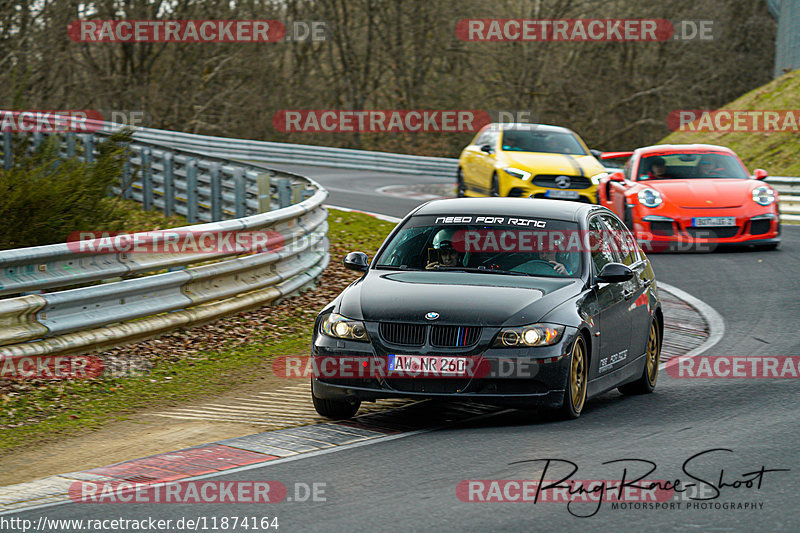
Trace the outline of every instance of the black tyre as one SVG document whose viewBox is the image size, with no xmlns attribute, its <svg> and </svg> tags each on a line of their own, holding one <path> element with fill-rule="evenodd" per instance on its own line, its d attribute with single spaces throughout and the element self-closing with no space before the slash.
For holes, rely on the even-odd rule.
<svg viewBox="0 0 800 533">
<path fill-rule="evenodd" d="M 461 167 L 459 167 L 457 171 L 457 176 L 456 195 L 458 198 L 462 198 L 466 196 L 466 186 L 464 181 L 463 174 Z"/>
<path fill-rule="evenodd" d="M 491 187 L 490 192 L 490 196 L 493 197 L 498 197 L 500 196 L 499 187 L 499 182 L 497 174 L 495 173 L 492 177 Z"/>
<path fill-rule="evenodd" d="M 653 320 L 650 327 L 650 331 L 647 344 L 646 359 L 643 372 L 639 379 L 631 383 L 618 387 L 618 389 L 622 394 L 627 395 L 645 394 L 653 392 L 655 388 L 658 375 L 658 367 L 660 362 L 661 340 L 657 322 Z"/>
<path fill-rule="evenodd" d="M 589 360 L 585 342 L 582 336 L 578 335 L 572 347 L 570 355 L 570 370 L 567 380 L 567 384 L 562 405 L 556 411 L 557 418 L 566 419 L 577 419 L 580 415 L 585 404 L 586 400 L 588 380 L 587 381 Z"/>
<path fill-rule="evenodd" d="M 353 417 L 358 412 L 361 403 L 360 400 L 348 400 L 326 399 L 320 398 L 314 395 L 312 390 L 312 399 L 314 407 L 318 414 L 327 418 L 338 420 L 348 419 Z"/>
</svg>

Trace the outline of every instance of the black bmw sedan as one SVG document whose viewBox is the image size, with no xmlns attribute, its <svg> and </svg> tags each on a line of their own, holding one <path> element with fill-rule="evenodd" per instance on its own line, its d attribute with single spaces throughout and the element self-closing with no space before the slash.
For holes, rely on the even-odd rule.
<svg viewBox="0 0 800 533">
<path fill-rule="evenodd" d="M 312 399 L 317 412 L 329 418 L 347 418 L 356 414 L 362 401 L 394 397 L 422 398 L 449 397 L 515 407 L 543 407 L 555 409 L 563 418 L 578 418 L 587 399 L 617 387 L 624 394 L 651 393 L 656 385 L 663 328 L 663 315 L 651 264 L 623 223 L 608 208 L 564 201 L 511 198 L 437 200 L 417 207 L 396 226 L 371 261 L 361 252 L 350 252 L 344 259 L 345 266 L 364 273 L 319 313 L 315 324 L 312 351 Z"/>
</svg>

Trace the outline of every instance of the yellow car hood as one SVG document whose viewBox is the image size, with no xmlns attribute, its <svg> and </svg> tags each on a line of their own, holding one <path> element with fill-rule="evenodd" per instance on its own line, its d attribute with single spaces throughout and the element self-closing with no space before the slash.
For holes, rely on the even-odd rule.
<svg viewBox="0 0 800 533">
<path fill-rule="evenodd" d="M 583 175 L 589 177 L 605 171 L 604 167 L 591 155 L 581 156 L 574 156 L 559 154 L 523 152 L 511 152 L 503 151 L 502 158 L 507 164 L 503 166 L 509 166 L 530 172 L 534 175 L 541 174 L 561 174 L 575 176 Z"/>
</svg>

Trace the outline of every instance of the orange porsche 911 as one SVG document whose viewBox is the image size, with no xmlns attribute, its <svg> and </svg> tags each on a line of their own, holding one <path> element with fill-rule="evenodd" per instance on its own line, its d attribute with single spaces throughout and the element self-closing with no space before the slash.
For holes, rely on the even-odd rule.
<svg viewBox="0 0 800 533">
<path fill-rule="evenodd" d="M 777 192 L 763 181 L 768 172 L 757 168 L 752 176 L 733 150 L 721 146 L 694 144 L 690 145 L 659 145 L 640 148 L 632 152 L 603 153 L 603 157 L 630 156 L 623 170 L 601 178 L 598 188 L 599 203 L 616 212 L 634 232 L 641 244 L 652 250 L 713 247 L 720 245 L 754 245 L 767 249 L 777 248 L 780 242 L 780 223 Z"/>
</svg>

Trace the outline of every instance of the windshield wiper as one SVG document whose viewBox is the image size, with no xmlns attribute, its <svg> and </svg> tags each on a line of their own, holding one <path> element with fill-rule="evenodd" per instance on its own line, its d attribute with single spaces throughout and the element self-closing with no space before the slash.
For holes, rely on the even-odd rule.
<svg viewBox="0 0 800 533">
<path fill-rule="evenodd" d="M 438 270 L 459 271 L 479 273 L 498 274 L 522 276 L 528 276 L 530 275 L 522 272 L 499 269 L 492 269 L 484 267 L 474 267 L 452 266 L 440 266 L 434 270 Z"/>
<path fill-rule="evenodd" d="M 378 265 L 374 268 L 379 269 L 391 270 L 414 271 L 419 271 L 424 269 L 413 267 L 406 265 Z"/>
</svg>

